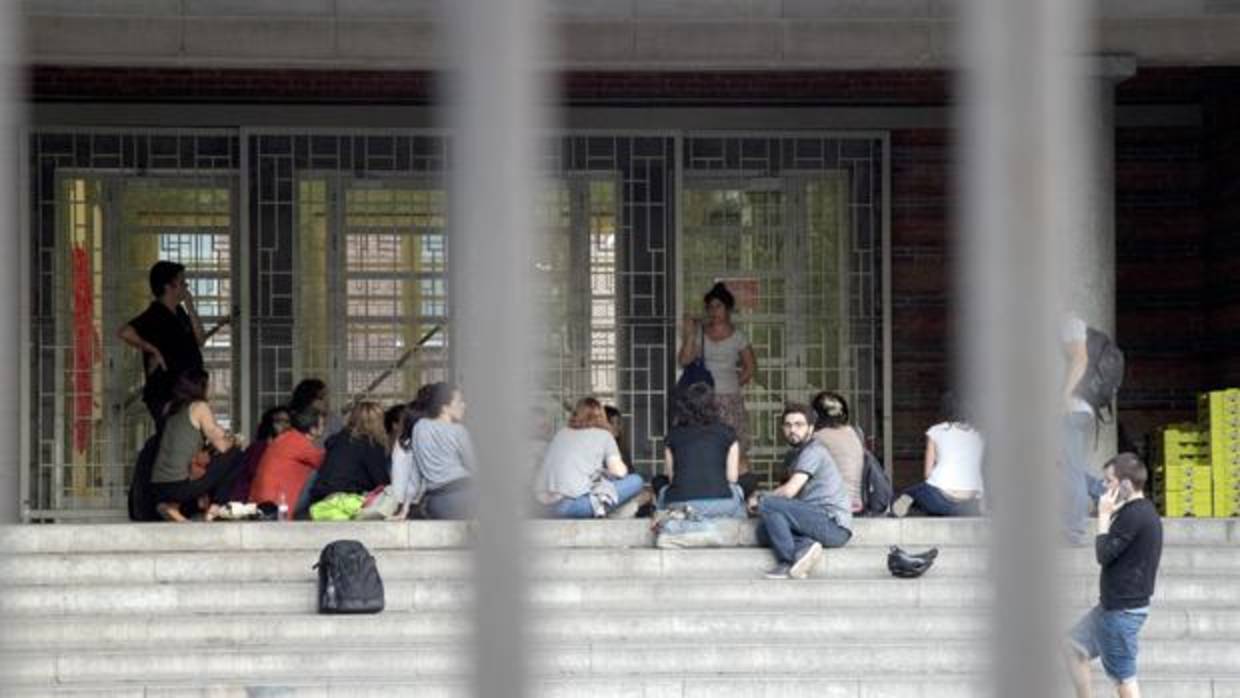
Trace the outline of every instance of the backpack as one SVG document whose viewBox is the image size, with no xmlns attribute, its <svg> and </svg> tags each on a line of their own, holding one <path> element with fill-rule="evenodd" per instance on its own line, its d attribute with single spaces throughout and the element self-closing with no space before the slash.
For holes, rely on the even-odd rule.
<svg viewBox="0 0 1240 698">
<path fill-rule="evenodd" d="M 1086 344 L 1088 359 L 1086 371 L 1072 392 L 1091 406 L 1101 420 L 1104 407 L 1111 419 L 1102 420 L 1107 422 L 1112 421 L 1114 415 L 1113 406 L 1124 378 L 1125 366 L 1124 354 L 1107 334 L 1089 326 L 1087 330 Z"/>
<path fill-rule="evenodd" d="M 161 518 L 157 512 L 155 499 L 151 484 L 153 467 L 159 450 L 161 432 L 156 432 L 145 443 L 139 453 L 135 464 L 128 492 L 128 514 L 131 521 L 142 522 L 159 521 Z"/>
<path fill-rule="evenodd" d="M 381 612 L 384 608 L 384 589 L 374 558 L 362 543 L 352 540 L 336 540 L 324 547 L 314 568 L 318 570 L 319 612 L 325 614 L 356 614 Z"/>
<path fill-rule="evenodd" d="M 893 486 L 881 463 L 870 450 L 866 448 L 861 483 L 862 515 L 869 516 L 883 516 L 889 511 L 894 497 Z"/>
</svg>

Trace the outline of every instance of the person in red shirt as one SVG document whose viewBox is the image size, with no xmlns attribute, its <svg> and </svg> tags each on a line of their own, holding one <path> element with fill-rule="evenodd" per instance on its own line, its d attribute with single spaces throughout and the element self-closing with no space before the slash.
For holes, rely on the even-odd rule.
<svg viewBox="0 0 1240 698">
<path fill-rule="evenodd" d="M 250 492 L 249 501 L 256 503 L 279 503 L 282 497 L 290 510 L 295 506 L 308 479 L 322 464 L 326 452 L 315 443 L 323 430 L 323 416 L 317 408 L 310 406 L 290 415 L 290 428 L 279 435 L 267 447 L 259 463 Z"/>
</svg>

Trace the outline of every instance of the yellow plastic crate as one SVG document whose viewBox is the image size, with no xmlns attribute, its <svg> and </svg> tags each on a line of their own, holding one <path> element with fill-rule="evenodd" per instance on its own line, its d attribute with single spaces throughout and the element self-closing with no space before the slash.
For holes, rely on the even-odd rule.
<svg viewBox="0 0 1240 698">
<path fill-rule="evenodd" d="M 1210 490 L 1200 491 L 1186 491 L 1169 491 L 1165 493 L 1163 500 L 1165 515 L 1173 517 L 1208 517 L 1213 516 L 1215 499 L 1211 494 Z"/>
<path fill-rule="evenodd" d="M 1223 491 L 1225 492 L 1216 492 L 1213 501 L 1213 515 L 1219 517 L 1235 517 L 1240 516 L 1240 493 Z"/>
<path fill-rule="evenodd" d="M 1181 422 L 1162 426 L 1157 429 L 1160 443 L 1180 442 L 1185 443 L 1205 443 L 1208 439 L 1208 430 L 1202 429 L 1199 424 L 1190 422 Z"/>
<path fill-rule="evenodd" d="M 1198 418 L 1203 424 L 1210 423 L 1217 418 L 1229 415 L 1240 415 L 1240 388 L 1233 388 L 1217 391 L 1213 391 L 1199 395 L 1198 402 Z"/>
<path fill-rule="evenodd" d="M 1161 471 L 1159 479 L 1161 488 L 1166 491 L 1192 490 L 1196 491 L 1212 489 L 1214 474 L 1213 468 L 1200 466 L 1168 466 Z"/>
<path fill-rule="evenodd" d="M 1161 455 L 1163 462 L 1169 464 L 1173 462 L 1186 459 L 1203 458 L 1208 459 L 1211 453 L 1211 448 L 1209 444 L 1203 441 L 1201 444 L 1191 443 L 1171 443 L 1165 444 Z"/>
</svg>

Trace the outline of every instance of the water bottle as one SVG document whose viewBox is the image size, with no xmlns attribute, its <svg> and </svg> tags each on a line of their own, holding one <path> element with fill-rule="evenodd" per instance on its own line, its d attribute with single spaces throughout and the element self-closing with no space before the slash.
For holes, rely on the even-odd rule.
<svg viewBox="0 0 1240 698">
<path fill-rule="evenodd" d="M 277 518 L 280 521 L 290 521 L 289 511 L 289 507 L 283 490 L 280 490 L 278 494 L 277 505 L 278 509 Z"/>
</svg>

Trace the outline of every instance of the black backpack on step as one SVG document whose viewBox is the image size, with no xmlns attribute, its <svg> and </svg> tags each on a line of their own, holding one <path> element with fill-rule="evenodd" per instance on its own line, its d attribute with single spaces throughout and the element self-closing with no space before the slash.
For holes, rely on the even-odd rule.
<svg viewBox="0 0 1240 698">
<path fill-rule="evenodd" d="M 866 448 L 861 484 L 862 516 L 886 516 L 892 504 L 894 496 L 893 486 L 881 463 L 870 450 Z"/>
<path fill-rule="evenodd" d="M 318 571 L 319 612 L 326 614 L 361 614 L 381 612 L 384 608 L 384 588 L 374 558 L 362 543 L 352 540 L 337 540 L 325 546 L 315 567 Z"/>
</svg>

